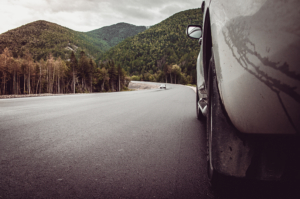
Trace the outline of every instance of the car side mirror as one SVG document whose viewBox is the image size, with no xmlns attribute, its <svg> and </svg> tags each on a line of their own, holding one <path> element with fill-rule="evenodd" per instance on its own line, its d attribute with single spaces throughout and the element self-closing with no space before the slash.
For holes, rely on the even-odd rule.
<svg viewBox="0 0 300 199">
<path fill-rule="evenodd" d="M 189 38 L 196 39 L 200 39 L 202 36 L 202 27 L 199 25 L 188 25 L 187 30 L 186 28 L 186 33 Z"/>
</svg>

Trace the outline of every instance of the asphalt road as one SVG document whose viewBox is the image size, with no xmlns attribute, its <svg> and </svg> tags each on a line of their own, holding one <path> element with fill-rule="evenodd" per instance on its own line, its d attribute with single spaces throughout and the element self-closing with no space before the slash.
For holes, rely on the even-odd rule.
<svg viewBox="0 0 300 199">
<path fill-rule="evenodd" d="M 167 84 L 167 90 L 154 89 L 150 90 L 109 93 L 83 94 L 41 97 L 6 99 L 0 99 L 0 198 L 128 198 L 169 198 L 232 199 L 300 198 L 299 190 L 300 182 L 289 182 L 285 184 L 234 180 L 221 190 L 217 191 L 212 191 L 209 185 L 206 172 L 206 142 L 205 123 L 196 120 L 195 105 L 195 92 L 190 88 L 184 86 Z"/>
<path fill-rule="evenodd" d="M 140 91 L 71 95 L 8 99 L 0 99 L 0 198 L 203 198 L 214 198 L 209 188 L 206 172 L 206 147 L 205 126 L 196 119 L 195 106 L 195 93 L 192 89 L 178 85 L 168 85 L 167 90 L 156 89 Z"/>
</svg>

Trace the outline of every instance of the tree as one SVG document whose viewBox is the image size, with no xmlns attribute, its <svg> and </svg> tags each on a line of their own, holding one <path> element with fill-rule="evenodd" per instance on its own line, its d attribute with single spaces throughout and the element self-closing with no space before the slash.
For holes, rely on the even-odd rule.
<svg viewBox="0 0 300 199">
<path fill-rule="evenodd" d="M 118 91 L 121 91 L 121 87 L 120 83 L 122 74 L 122 69 L 119 63 L 117 68 L 118 72 Z"/>
<path fill-rule="evenodd" d="M 105 82 L 107 82 L 111 79 L 109 77 L 108 70 L 104 67 L 101 69 L 102 79 L 101 91 L 105 90 L 104 89 Z"/>
<path fill-rule="evenodd" d="M 89 62 L 89 67 L 88 72 L 90 80 L 90 92 L 93 92 L 93 75 L 96 71 L 95 72 L 96 64 L 91 58 Z"/>
<path fill-rule="evenodd" d="M 78 64 L 78 62 L 75 56 L 74 51 L 72 51 L 70 58 L 70 63 L 72 70 L 72 88 L 74 94 L 75 92 L 75 77 L 76 71 Z"/>
<path fill-rule="evenodd" d="M 53 56 L 50 52 L 47 62 L 47 91 L 48 93 L 52 93 L 53 92 L 54 76 L 54 61 L 55 61 Z"/>
<path fill-rule="evenodd" d="M 57 93 L 60 93 L 61 92 L 60 89 L 61 88 L 60 83 L 60 79 L 63 73 L 64 73 L 64 69 L 63 65 L 66 63 L 62 61 L 60 57 L 54 62 L 55 69 L 56 67 L 57 75 L 57 84 L 56 82 L 57 89 Z"/>
<path fill-rule="evenodd" d="M 36 65 L 37 68 L 36 69 L 37 73 L 39 77 L 38 76 L 38 81 L 36 87 L 36 94 L 39 93 L 43 92 L 42 91 L 43 84 L 43 80 L 44 72 L 43 73 L 46 64 L 45 63 L 44 59 L 42 57 L 39 62 Z"/>
<path fill-rule="evenodd" d="M 175 85 L 177 83 L 176 78 L 177 80 L 177 76 L 181 73 L 181 68 L 176 64 L 172 66 L 172 73 L 174 74 L 175 80 Z"/>
<path fill-rule="evenodd" d="M 6 94 L 6 83 L 8 79 L 10 66 L 12 59 L 12 55 L 9 49 L 6 47 L 0 57 L 0 71 L 2 74 L 2 93 L 5 94 Z M 1 89 L 0 92 L 1 94 Z"/>
<path fill-rule="evenodd" d="M 30 51 L 26 51 L 25 56 L 25 62 L 27 66 L 28 73 L 27 82 L 27 86 L 28 94 L 31 94 L 31 74 L 34 66 L 34 62 L 32 56 L 29 52 Z"/>
<path fill-rule="evenodd" d="M 108 70 L 110 81 L 112 91 L 115 91 L 115 82 L 117 78 L 117 68 L 116 70 L 115 64 L 113 60 L 111 60 L 108 62 L 109 68 Z"/>
<path fill-rule="evenodd" d="M 80 53 L 79 66 L 78 75 L 81 81 L 81 91 L 83 92 L 88 90 L 87 87 L 90 82 L 91 81 L 86 81 L 89 79 L 90 71 L 92 71 L 91 67 L 89 60 L 84 51 L 81 51 Z"/>
<path fill-rule="evenodd" d="M 16 59 L 13 59 L 12 62 L 13 78 L 13 92 L 11 93 L 15 94 L 18 94 L 19 92 L 19 83 L 18 79 L 21 68 L 21 62 L 20 58 Z"/>
<path fill-rule="evenodd" d="M 166 80 L 166 84 L 167 82 L 167 75 L 170 74 L 171 74 L 172 69 L 171 65 L 167 65 L 167 63 L 164 67 L 164 72 Z"/>
<path fill-rule="evenodd" d="M 164 56 L 159 60 L 157 60 L 157 66 L 158 70 L 163 70 L 165 66 L 166 62 L 166 56 Z"/>
</svg>

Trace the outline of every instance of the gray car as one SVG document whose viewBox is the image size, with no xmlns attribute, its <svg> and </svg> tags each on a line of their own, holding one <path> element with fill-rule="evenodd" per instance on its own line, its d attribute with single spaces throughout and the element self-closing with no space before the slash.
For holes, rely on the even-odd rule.
<svg viewBox="0 0 300 199">
<path fill-rule="evenodd" d="M 196 110 L 198 119 L 207 122 L 208 148 L 208 174 L 212 184 L 218 183 L 219 178 L 226 176 L 264 180 L 283 180 L 291 177 L 300 179 L 299 151 L 300 119 L 300 11 L 300 0 L 281 1 L 277 0 L 265 0 L 261 1 L 251 0 L 246 1 L 238 0 L 207 0 L 202 2 L 203 25 L 189 25 L 186 32 L 189 37 L 197 40 L 201 46 L 196 66 L 197 70 Z"/>
</svg>

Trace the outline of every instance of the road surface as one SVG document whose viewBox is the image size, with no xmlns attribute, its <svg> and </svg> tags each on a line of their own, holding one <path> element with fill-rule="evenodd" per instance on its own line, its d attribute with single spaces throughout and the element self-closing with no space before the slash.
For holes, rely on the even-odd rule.
<svg viewBox="0 0 300 199">
<path fill-rule="evenodd" d="M 6 99 L 0 100 L 0 198 L 205 198 L 212 198 L 209 188 L 206 173 L 206 142 L 204 125 L 197 120 L 195 114 L 195 93 L 192 89 L 182 86 L 170 85 L 166 91 L 158 89 L 139 91 L 41 97 Z"/>
<path fill-rule="evenodd" d="M 277 184 L 253 183 L 236 183 L 229 192 L 215 192 L 210 189 L 206 172 L 206 142 L 205 123 L 201 123 L 196 119 L 194 90 L 185 86 L 168 84 L 166 89 L 157 89 L 138 91 L 54 96 L 26 98 L 0 99 L 0 198 L 170 198 L 198 198 L 202 199 L 235 198 L 293 198 L 295 190 L 299 192 L 299 186 L 292 183 L 285 187 Z"/>
</svg>

